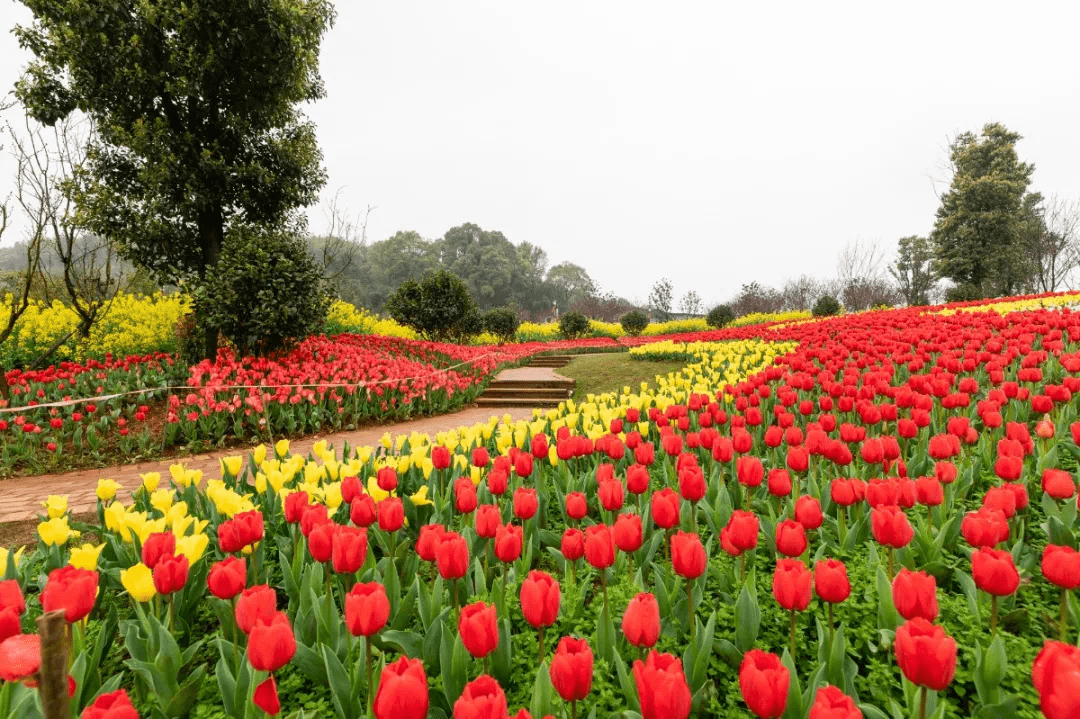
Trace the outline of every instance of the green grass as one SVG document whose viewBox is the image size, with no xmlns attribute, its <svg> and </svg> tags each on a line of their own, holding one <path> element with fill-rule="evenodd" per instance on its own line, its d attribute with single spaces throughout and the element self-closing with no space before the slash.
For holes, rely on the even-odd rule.
<svg viewBox="0 0 1080 719">
<path fill-rule="evenodd" d="M 575 358 L 566 366 L 555 371 L 559 374 L 575 379 L 577 383 L 573 397 L 575 402 L 583 401 L 588 394 L 599 394 L 612 391 L 621 392 L 624 386 L 630 386 L 633 392 L 640 391 L 640 382 L 648 382 L 651 387 L 655 387 L 655 376 L 667 374 L 684 366 L 685 361 L 646 361 L 632 360 L 627 352 L 618 354 L 590 355 Z"/>
</svg>

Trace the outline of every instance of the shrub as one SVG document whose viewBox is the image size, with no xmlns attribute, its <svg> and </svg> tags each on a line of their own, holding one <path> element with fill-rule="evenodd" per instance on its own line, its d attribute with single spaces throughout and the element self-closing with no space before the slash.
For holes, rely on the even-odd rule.
<svg viewBox="0 0 1080 719">
<path fill-rule="evenodd" d="M 979 286 L 971 283 L 963 283 L 954 286 L 948 289 L 945 294 L 945 300 L 947 303 L 958 302 L 968 302 L 983 299 L 984 294 Z"/>
<path fill-rule="evenodd" d="M 465 282 L 449 271 L 442 270 L 426 274 L 420 281 L 406 280 L 386 301 L 386 311 L 395 321 L 413 329 L 427 339 L 435 341 L 446 341 L 478 333 L 483 328 L 476 304 L 471 296 Z"/>
<path fill-rule="evenodd" d="M 648 315 L 640 310 L 633 310 L 621 316 L 620 323 L 623 330 L 628 334 L 632 336 L 639 336 L 649 324 Z"/>
<path fill-rule="evenodd" d="M 483 317 L 483 329 L 499 338 L 500 342 L 505 343 L 513 340 L 520 323 L 516 312 L 510 306 L 490 309 Z"/>
<path fill-rule="evenodd" d="M 325 320 L 331 301 L 320 269 L 308 254 L 306 243 L 300 237 L 288 232 L 246 227 L 232 232 L 226 239 L 221 256 L 202 287 L 196 289 L 196 316 L 203 327 L 214 327 L 235 346 L 239 354 L 265 355 L 287 349 L 297 341 L 320 330 Z"/>
<path fill-rule="evenodd" d="M 721 304 L 711 309 L 706 316 L 706 321 L 709 326 L 715 328 L 721 328 L 735 320 L 735 316 L 734 312 L 730 306 Z"/>
<path fill-rule="evenodd" d="M 568 339 L 573 339 L 584 336 L 590 331 L 590 322 L 584 315 L 579 312 L 572 311 L 561 316 L 559 320 L 559 328 L 562 335 Z"/>
<path fill-rule="evenodd" d="M 830 295 L 823 295 L 816 302 L 812 310 L 813 316 L 818 317 L 831 316 L 839 314 L 841 310 L 841 306 L 838 300 L 834 297 Z"/>
</svg>

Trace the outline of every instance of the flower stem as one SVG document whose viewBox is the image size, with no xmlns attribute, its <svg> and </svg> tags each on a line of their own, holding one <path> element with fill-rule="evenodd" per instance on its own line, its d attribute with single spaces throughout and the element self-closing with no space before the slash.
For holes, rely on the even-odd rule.
<svg viewBox="0 0 1080 719">
<path fill-rule="evenodd" d="M 830 634 L 830 643 L 833 644 L 835 635 L 834 622 L 834 607 L 831 601 L 828 605 L 828 614 Z"/>
<path fill-rule="evenodd" d="M 371 641 L 371 637 L 365 637 L 366 670 L 367 686 L 367 698 L 368 714 L 371 714 L 373 703 L 373 685 L 372 664 Z"/>
<path fill-rule="evenodd" d="M 796 614 L 793 608 L 790 612 L 790 640 L 792 661 L 795 661 L 796 649 Z"/>
<path fill-rule="evenodd" d="M 919 714 L 919 719 L 926 719 L 927 699 L 927 693 L 928 691 L 926 686 L 922 686 L 921 689 L 920 705 Z"/>
<path fill-rule="evenodd" d="M 1060 612 L 1059 631 L 1059 641 L 1066 642 L 1068 617 L 1068 590 L 1063 588 L 1061 592 Z"/>
<path fill-rule="evenodd" d="M 991 595 L 991 617 L 990 622 L 991 638 L 996 635 L 998 620 L 998 599 L 997 595 Z"/>
<path fill-rule="evenodd" d="M 539 664 L 543 664 L 545 652 L 544 651 L 544 626 L 540 624 L 539 629 L 539 637 L 538 641 L 539 651 Z"/>
<path fill-rule="evenodd" d="M 691 645 L 694 645 L 695 625 L 695 618 L 692 597 L 692 581 L 688 578 L 686 583 L 687 591 L 687 603 L 689 626 L 689 633 Z"/>
</svg>

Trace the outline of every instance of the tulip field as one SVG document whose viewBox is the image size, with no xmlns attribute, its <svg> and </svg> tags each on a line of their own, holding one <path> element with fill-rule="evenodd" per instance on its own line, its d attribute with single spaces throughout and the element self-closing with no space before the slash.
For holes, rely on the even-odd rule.
<svg viewBox="0 0 1080 719">
<path fill-rule="evenodd" d="M 1080 555 L 1077 551 L 1080 361 L 1078 295 L 1057 295 L 928 308 L 910 308 L 668 336 L 471 348 L 357 335 L 311 338 L 284 361 L 221 359 L 189 369 L 190 392 L 168 400 L 175 431 L 209 438 L 274 430 L 252 453 L 225 458 L 214 478 L 176 464 L 168 474 L 148 474 L 130 496 L 103 476 L 95 522 L 75 522 L 63 497 L 51 497 L 41 511 L 37 546 L 0 552 L 0 717 L 41 717 L 39 615 L 62 610 L 68 625 L 70 714 L 85 719 L 319 717 L 402 719 L 781 717 L 787 719 L 1080 718 Z M 308 456 L 292 454 L 287 436 L 469 395 L 495 369 L 543 350 L 629 345 L 631 357 L 685 361 L 685 367 L 655 382 L 534 412 L 532 421 L 499 420 L 436 435 L 387 436 L 374 448 L 317 444 Z M 168 372 L 167 355 L 18 382 L 41 401 L 126 371 L 144 380 Z M 396 381 L 426 369 L 446 369 L 426 384 Z"/>
</svg>

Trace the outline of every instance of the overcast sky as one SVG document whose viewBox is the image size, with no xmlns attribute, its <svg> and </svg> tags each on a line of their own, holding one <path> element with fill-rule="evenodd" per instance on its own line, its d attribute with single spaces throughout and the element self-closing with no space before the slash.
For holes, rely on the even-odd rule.
<svg viewBox="0 0 1080 719">
<path fill-rule="evenodd" d="M 552 264 L 567 260 L 583 265 L 603 289 L 643 300 L 659 277 L 672 279 L 677 299 L 693 288 L 708 302 L 730 298 L 744 282 L 780 283 L 797 274 L 831 275 L 844 244 L 860 239 L 893 244 L 899 236 L 928 233 L 938 204 L 931 178 L 940 178 L 949 136 L 997 120 L 1025 137 L 1017 148 L 1022 159 L 1035 163 L 1033 189 L 1080 199 L 1080 69 L 1074 45 L 1080 10 L 1076 3 L 908 2 L 775 2 L 765 3 L 454 0 L 338 0 L 338 21 L 324 41 L 321 65 L 329 96 L 307 110 L 316 123 L 329 175 L 326 196 L 341 190 L 341 203 L 356 212 L 373 205 L 367 236 L 374 241 L 406 229 L 433 238 L 466 221 L 544 247 Z M 9 88 L 27 61 L 11 35 L 0 36 L 0 83 Z M 7 0 L 2 23 L 26 22 L 26 8 Z M 9 187 L 12 162 L 0 159 L 0 187 Z M 323 228 L 323 212 L 312 208 L 311 230 Z"/>
</svg>

